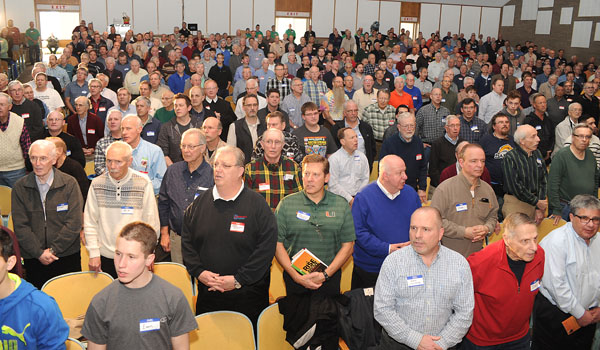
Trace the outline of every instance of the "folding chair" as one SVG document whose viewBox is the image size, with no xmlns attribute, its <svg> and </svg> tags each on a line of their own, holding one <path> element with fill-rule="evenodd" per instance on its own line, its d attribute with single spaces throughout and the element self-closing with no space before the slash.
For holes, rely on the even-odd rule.
<svg viewBox="0 0 600 350">
<path fill-rule="evenodd" d="M 195 313 L 194 291 L 191 277 L 184 266 L 180 264 L 171 262 L 163 262 L 159 263 L 155 263 L 153 268 L 156 275 L 177 287 L 181 290 L 188 301 L 193 312 Z"/>
<path fill-rule="evenodd" d="M 253 328 L 253 326 L 249 318 L 241 313 L 230 311 L 217 311 L 206 313 L 196 316 L 198 328 L 190 333 L 190 350 L 218 349 L 239 350 L 256 350 Z"/>
</svg>

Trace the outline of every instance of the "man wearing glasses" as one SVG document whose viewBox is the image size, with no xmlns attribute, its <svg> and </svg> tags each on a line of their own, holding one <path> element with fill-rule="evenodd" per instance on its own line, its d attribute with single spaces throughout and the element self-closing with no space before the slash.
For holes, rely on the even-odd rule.
<svg viewBox="0 0 600 350">
<path fill-rule="evenodd" d="M 248 94 L 240 100 L 242 104 L 245 116 L 241 119 L 237 120 L 229 130 L 227 138 L 227 143 L 242 150 L 245 156 L 245 165 L 251 161 L 251 155 L 257 140 L 263 133 L 266 129 L 266 121 L 262 121 L 258 118 L 259 100 L 257 95 L 253 94 Z"/>
<path fill-rule="evenodd" d="M 591 150 L 588 149 L 592 135 L 592 129 L 586 124 L 583 123 L 574 125 L 572 133 L 572 141 L 569 147 L 561 148 L 554 156 L 548 178 L 548 211 L 555 220 L 556 225 L 562 216 L 564 220 L 569 221 L 569 214 L 570 210 L 568 202 L 576 195 L 581 194 L 586 194 L 597 196 L 598 180 L 599 173 L 596 164 L 596 160 Z"/>
<path fill-rule="evenodd" d="M 570 208 L 569 217 L 571 222 L 553 231 L 539 243 L 545 252 L 545 266 L 541 286 L 532 284 L 531 289 L 539 287 L 540 291 L 536 298 L 533 311 L 533 339 L 532 349 L 591 349 L 597 322 L 600 322 L 600 278 L 600 241 L 597 236 L 597 232 L 600 227 L 600 202 L 595 196 L 585 194 L 575 196 L 569 203 Z M 578 129 L 577 134 L 583 130 Z"/>
</svg>

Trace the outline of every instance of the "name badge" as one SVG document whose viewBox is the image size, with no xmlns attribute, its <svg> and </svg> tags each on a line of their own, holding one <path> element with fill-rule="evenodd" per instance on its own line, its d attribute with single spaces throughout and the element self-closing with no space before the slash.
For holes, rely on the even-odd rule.
<svg viewBox="0 0 600 350">
<path fill-rule="evenodd" d="M 140 326 L 140 332 L 145 332 L 157 330 L 160 330 L 160 319 L 145 319 L 140 321 L 139 328 Z"/>
<path fill-rule="evenodd" d="M 67 150 L 66 155 L 69 156 L 71 155 L 71 151 L 69 150 Z"/>
<path fill-rule="evenodd" d="M 281 84 L 281 87 L 287 87 L 287 84 Z"/>
<path fill-rule="evenodd" d="M 460 77 L 457 79 L 462 81 L 464 78 L 462 77 Z"/>
<path fill-rule="evenodd" d="M 270 184 L 268 183 L 260 183 L 259 186 L 259 191 L 266 191 L 270 190 Z"/>
<path fill-rule="evenodd" d="M 538 157 L 536 161 L 537 161 L 538 166 L 542 166 L 542 160 L 539 158 Z"/>
<path fill-rule="evenodd" d="M 569 99 L 568 97 L 567 102 L 572 102 L 573 101 L 570 97 Z"/>
<path fill-rule="evenodd" d="M 372 98 L 371 101 L 373 103 L 377 102 L 377 99 L 376 98 Z"/>
<path fill-rule="evenodd" d="M 262 76 L 258 79 L 264 80 L 264 78 L 266 77 Z"/>
<path fill-rule="evenodd" d="M 445 117 L 441 119 L 442 124 L 443 123 L 446 123 L 446 118 Z"/>
<path fill-rule="evenodd" d="M 293 180 L 294 176 L 293 174 L 284 174 L 284 181 L 291 180 Z"/>
<path fill-rule="evenodd" d="M 413 96 L 413 100 L 417 100 L 417 96 Z"/>
<path fill-rule="evenodd" d="M 61 212 L 68 211 L 68 203 L 62 203 L 58 204 L 56 210 L 58 211 L 56 212 Z"/>
<path fill-rule="evenodd" d="M 121 209 L 121 214 L 124 215 L 133 215 L 134 210 L 133 207 L 129 206 L 122 206 Z"/>
<path fill-rule="evenodd" d="M 195 193 L 194 197 L 194 201 L 199 195 L 199 193 Z"/>
<path fill-rule="evenodd" d="M 442 103 L 446 102 L 446 99 L 442 99 L 441 101 Z"/>
<path fill-rule="evenodd" d="M 304 221 L 308 221 L 309 220 L 311 215 L 308 213 L 301 211 L 297 211 L 297 213 L 296 217 L 299 219 Z"/>
<path fill-rule="evenodd" d="M 106 108 L 104 107 L 99 107 L 99 111 L 101 112 L 105 112 L 106 110 Z"/>
<path fill-rule="evenodd" d="M 408 287 L 421 286 L 425 285 L 424 284 L 424 282 L 423 275 L 415 275 L 413 276 L 407 276 L 406 279 Z"/>
<path fill-rule="evenodd" d="M 230 231 L 232 232 L 236 232 L 243 233 L 245 228 L 245 224 L 244 223 L 232 221 L 230 227 Z"/>
<path fill-rule="evenodd" d="M 96 130 L 94 129 L 89 129 L 87 130 L 88 134 L 95 134 L 96 132 Z"/>
<path fill-rule="evenodd" d="M 209 189 L 206 187 L 198 186 L 197 190 L 201 191 L 205 191 Z"/>
<path fill-rule="evenodd" d="M 388 78 L 384 79 L 388 82 L 390 81 L 390 78 Z"/>
<path fill-rule="evenodd" d="M 147 167 L 148 163 L 148 159 L 145 157 L 141 159 L 141 166 L 143 167 Z"/>
<path fill-rule="evenodd" d="M 358 155 L 354 155 L 354 161 L 360 161 L 360 156 Z"/>
<path fill-rule="evenodd" d="M 30 114 L 28 113 L 24 113 L 20 116 L 25 119 L 26 119 L 30 117 Z"/>
<path fill-rule="evenodd" d="M 533 281 L 530 286 L 530 291 L 533 292 L 539 289 L 541 283 L 539 279 Z"/>
<path fill-rule="evenodd" d="M 393 120 L 389 120 L 389 122 L 388 122 L 390 126 L 393 125 L 394 125 L 394 120 L 392 119 Z"/>
<path fill-rule="evenodd" d="M 155 136 L 155 132 L 153 131 L 148 131 L 147 134 L 147 136 Z"/>
<path fill-rule="evenodd" d="M 564 110 L 566 108 L 564 106 L 560 106 L 558 107 L 560 110 Z"/>
<path fill-rule="evenodd" d="M 417 154 L 416 156 L 416 160 L 421 160 L 422 158 L 422 154 Z"/>
<path fill-rule="evenodd" d="M 295 112 L 295 108 L 288 108 L 289 112 Z"/>
<path fill-rule="evenodd" d="M 540 125 L 538 125 L 536 126 L 535 127 L 536 130 L 541 130 L 542 128 L 542 126 Z"/>
<path fill-rule="evenodd" d="M 459 212 L 466 211 L 468 209 L 467 204 L 468 203 L 458 203 L 460 204 L 456 204 L 456 211 Z"/>
<path fill-rule="evenodd" d="M 89 92 L 84 90 L 83 89 L 82 94 L 86 94 Z"/>
<path fill-rule="evenodd" d="M 471 127 L 471 130 L 474 131 L 478 130 L 478 126 L 476 125 L 475 125 Z"/>
</svg>

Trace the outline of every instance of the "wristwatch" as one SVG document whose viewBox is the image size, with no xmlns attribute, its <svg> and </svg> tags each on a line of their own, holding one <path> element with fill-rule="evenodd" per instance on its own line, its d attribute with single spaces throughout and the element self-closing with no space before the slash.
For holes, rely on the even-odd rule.
<svg viewBox="0 0 600 350">
<path fill-rule="evenodd" d="M 235 289 L 240 289 L 242 286 L 234 277 L 234 285 Z"/>
<path fill-rule="evenodd" d="M 330 276 L 324 271 L 322 272 L 326 282 L 327 281 L 330 279 Z"/>
</svg>

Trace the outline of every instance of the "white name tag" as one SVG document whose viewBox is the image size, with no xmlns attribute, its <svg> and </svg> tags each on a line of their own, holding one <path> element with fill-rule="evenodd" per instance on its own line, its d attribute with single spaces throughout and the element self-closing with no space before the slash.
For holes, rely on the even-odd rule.
<svg viewBox="0 0 600 350">
<path fill-rule="evenodd" d="M 310 214 L 302 211 L 297 211 L 297 213 L 296 217 L 301 220 L 306 221 L 308 221 L 310 218 Z"/>
<path fill-rule="evenodd" d="M 28 113 L 24 113 L 20 116 L 22 116 L 22 118 L 26 119 L 30 117 L 30 114 Z"/>
<path fill-rule="evenodd" d="M 424 285 L 424 280 L 422 275 L 417 275 L 413 276 L 407 276 L 406 278 L 408 287 L 420 286 Z"/>
<path fill-rule="evenodd" d="M 558 107 L 560 110 L 564 110 L 566 108 L 564 106 L 560 106 Z"/>
<path fill-rule="evenodd" d="M 289 108 L 289 110 L 288 108 L 289 112 L 294 112 L 295 110 L 295 108 Z"/>
<path fill-rule="evenodd" d="M 148 131 L 147 134 L 147 136 L 155 136 L 155 132 L 153 131 Z"/>
<path fill-rule="evenodd" d="M 133 207 L 127 206 L 122 206 L 121 209 L 121 214 L 126 215 L 132 215 L 134 211 Z"/>
<path fill-rule="evenodd" d="M 260 183 L 259 186 L 259 191 L 266 191 L 270 190 L 270 184 L 268 183 Z"/>
<path fill-rule="evenodd" d="M 160 319 L 145 319 L 140 321 L 139 328 L 140 326 L 140 332 L 145 332 L 157 330 L 160 330 Z"/>
<path fill-rule="evenodd" d="M 363 289 L 365 297 L 366 296 L 373 296 L 374 294 L 374 288 L 370 287 L 372 288 L 365 288 Z"/>
<path fill-rule="evenodd" d="M 536 126 L 535 127 L 536 130 L 541 130 L 542 128 L 542 126 L 538 125 Z"/>
<path fill-rule="evenodd" d="M 94 129 L 88 129 L 87 132 L 88 130 L 88 134 L 95 134 L 96 130 Z"/>
<path fill-rule="evenodd" d="M 71 155 L 71 151 L 69 150 L 67 150 L 66 155 L 69 156 Z"/>
<path fill-rule="evenodd" d="M 456 204 L 456 211 L 459 212 L 466 211 L 467 209 L 468 208 L 466 203 L 459 203 L 461 204 Z"/>
<path fill-rule="evenodd" d="M 446 118 L 443 118 L 441 119 L 442 123 L 446 123 Z"/>
<path fill-rule="evenodd" d="M 414 95 L 413 100 L 417 100 L 417 96 L 415 96 Z"/>
<path fill-rule="evenodd" d="M 533 281 L 530 286 L 530 291 L 533 291 L 531 292 L 538 290 L 541 284 L 540 280 L 538 279 L 534 281 Z"/>
<path fill-rule="evenodd" d="M 474 131 L 478 130 L 478 126 L 476 125 L 475 125 L 471 127 L 471 130 Z"/>
<path fill-rule="evenodd" d="M 442 103 L 446 102 L 446 99 L 442 99 L 441 101 Z"/>
<path fill-rule="evenodd" d="M 422 154 L 417 154 L 416 156 L 416 160 L 421 160 L 422 158 Z"/>
<path fill-rule="evenodd" d="M 238 232 L 243 233 L 245 228 L 245 224 L 240 222 L 236 222 L 232 221 L 230 227 L 230 231 L 233 232 Z"/>
<path fill-rule="evenodd" d="M 99 111 L 101 112 L 105 112 L 106 110 L 106 108 L 104 107 L 99 107 Z"/>
<path fill-rule="evenodd" d="M 294 176 L 293 174 L 284 174 L 284 181 L 291 180 L 293 180 Z"/>
<path fill-rule="evenodd" d="M 394 120 L 389 120 L 389 122 L 388 122 L 390 126 L 393 125 L 394 125 Z"/>
<path fill-rule="evenodd" d="M 62 203 L 57 205 L 57 210 L 56 208 L 57 212 L 69 211 L 68 210 L 68 203 Z"/>
</svg>

